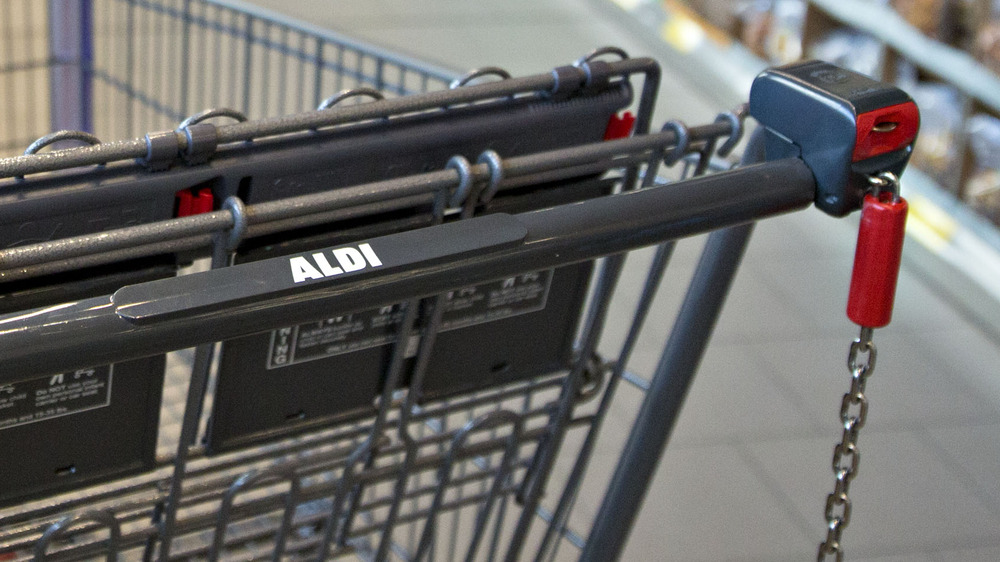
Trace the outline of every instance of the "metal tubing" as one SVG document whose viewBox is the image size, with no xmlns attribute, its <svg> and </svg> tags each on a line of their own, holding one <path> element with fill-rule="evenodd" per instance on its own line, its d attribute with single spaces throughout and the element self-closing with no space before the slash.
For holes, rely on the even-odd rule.
<svg viewBox="0 0 1000 562">
<path fill-rule="evenodd" d="M 679 329 L 674 331 L 668 341 L 654 375 L 650 390 L 646 396 L 599 511 L 588 541 L 580 560 L 588 562 L 605 562 L 617 560 L 624 545 L 664 449 L 723 303 L 753 227 L 753 222 L 714 233 L 710 236 L 676 323 Z"/>
<path fill-rule="evenodd" d="M 394 304 L 413 297 L 440 293 L 456 287 L 472 285 L 512 274 L 569 264 L 755 220 L 809 206 L 814 196 L 815 182 L 809 168 L 799 159 L 784 159 L 661 187 L 610 196 L 571 205 L 515 215 L 512 220 L 528 231 L 522 243 L 449 261 L 428 263 L 418 268 L 344 278 L 319 284 L 308 290 L 243 303 L 219 302 L 219 308 L 177 312 L 180 318 L 134 323 L 119 315 L 114 299 L 101 297 L 0 317 L 0 340 L 4 341 L 5 373 L 32 372 L 43 363 L 50 372 L 97 365 L 245 335 L 311 320 L 317 316 Z M 213 287 L 217 276 L 256 265 L 249 264 L 134 286 L 155 289 L 157 295 L 176 290 L 185 293 Z M 445 225 L 412 232 L 427 236 L 453 225 Z M 490 220 L 485 217 L 469 219 L 455 224 Z"/>
<path fill-rule="evenodd" d="M 203 342 L 197 346 L 186 398 L 181 430 L 173 463 L 173 472 L 162 520 L 160 524 L 162 536 L 158 560 L 165 561 L 169 559 L 180 507 L 184 478 L 190 453 L 190 446 L 196 442 L 204 401 L 213 359 L 214 342 Z M 211 266 L 214 270 L 229 265 L 229 256 L 221 251 L 214 251 Z M 221 237 L 216 242 L 216 246 L 222 247 L 223 243 Z"/>
<path fill-rule="evenodd" d="M 712 233 L 707 242 L 670 336 L 666 343 L 649 388 L 610 483 L 580 560 L 588 562 L 604 562 L 618 560 L 670 436 L 719 315 L 754 226 L 752 222 Z M 743 157 L 744 164 L 763 158 L 763 134 L 757 133 L 752 136 Z M 634 509 L 621 509 L 626 505 L 633 505 Z"/>
<path fill-rule="evenodd" d="M 78 2 L 49 1 L 49 23 L 50 53 L 53 63 L 51 67 L 51 131 L 74 130 L 92 131 L 91 111 L 92 39 L 92 8 L 90 0 Z"/>
<path fill-rule="evenodd" d="M 526 493 L 522 492 L 521 497 L 523 505 L 522 513 L 510 542 L 505 560 L 509 562 L 520 560 L 523 547 L 551 473 L 551 469 L 563 441 L 568 424 L 571 418 L 584 370 L 598 344 L 610 306 L 611 300 L 626 258 L 625 254 L 616 254 L 608 258 L 603 265 L 594 290 L 595 305 L 589 310 L 580 339 L 579 355 L 562 389 L 558 405 L 549 419 L 550 431 L 539 445 L 539 450 L 525 480 Z"/>
<path fill-rule="evenodd" d="M 0 250 L 0 278 L 6 281 L 69 270 L 75 267 L 89 267 L 136 257 L 166 253 L 203 247 L 208 239 L 204 235 L 231 228 L 233 221 L 230 211 L 221 210 L 164 222 L 147 224 Z M 345 212 L 351 207 L 369 204 L 397 205 L 411 198 L 436 192 L 460 181 L 460 175 L 455 170 L 444 170 L 257 204 L 247 208 L 247 222 L 252 236 L 274 232 L 280 228 L 311 226 L 334 218 L 330 213 Z M 538 181 L 537 174 L 550 173 L 546 180 L 566 178 L 581 171 L 572 165 L 605 162 L 589 171 L 605 170 L 646 160 L 676 142 L 676 132 L 668 132 L 557 150 L 504 160 L 504 184 L 518 185 L 516 178 L 532 176 L 531 181 Z M 716 124 L 690 129 L 689 138 L 709 140 L 729 131 L 729 124 Z M 470 165 L 471 178 L 476 182 L 485 181 L 491 173 L 488 163 Z M 189 238 L 181 244 L 178 239 Z"/>
<path fill-rule="evenodd" d="M 549 560 L 554 559 L 557 546 L 553 544 L 557 533 L 562 536 L 566 522 L 575 502 L 606 414 L 613 398 L 615 389 L 628 362 L 657 292 L 675 246 L 675 242 L 668 242 L 658 247 L 638 304 L 635 309 L 634 319 L 615 363 L 602 399 L 573 466 L 565 488 L 559 500 L 536 556 L 535 562 L 543 562 L 551 548 L 552 555 Z"/>
<path fill-rule="evenodd" d="M 322 110 L 316 110 L 290 115 L 218 126 L 216 130 L 218 144 L 247 141 L 263 137 L 307 131 L 337 125 L 437 109 L 453 105 L 534 92 L 549 92 L 556 84 L 553 74 L 548 73 L 420 94 Z M 60 152 L 56 155 L 49 154 L 0 159 L 0 177 L 18 177 L 41 172 L 130 159 L 140 159 L 146 156 L 147 146 L 144 138 L 108 143 Z M 657 62 L 648 58 L 635 58 L 609 63 L 610 73 L 615 76 L 628 76 L 635 73 L 656 74 Z M 179 151 L 183 153 L 188 149 L 186 140 L 179 139 Z"/>
</svg>

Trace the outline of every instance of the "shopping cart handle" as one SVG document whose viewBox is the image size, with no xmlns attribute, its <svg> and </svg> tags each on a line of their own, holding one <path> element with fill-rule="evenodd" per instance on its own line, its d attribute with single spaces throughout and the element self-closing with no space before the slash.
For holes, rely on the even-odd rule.
<svg viewBox="0 0 1000 562">
<path fill-rule="evenodd" d="M 283 257 L 270 272 L 284 276 L 283 283 L 260 276 L 266 262 L 254 262 L 122 288 L 111 298 L 104 296 L 0 316 L 0 341 L 3 347 L 3 367 L 0 371 L 0 384 L 45 365 L 45 371 L 54 373 L 131 359 L 389 305 L 524 273 L 572 264 L 804 208 L 812 202 L 816 186 L 812 172 L 800 158 L 789 158 L 695 178 L 661 187 L 643 189 L 515 215 L 489 215 L 391 235 L 398 247 L 391 252 L 377 237 L 367 241 L 383 267 L 372 267 L 359 245 L 303 253 L 312 269 L 299 262 L 298 275 L 307 279 L 295 284 L 291 261 Z M 327 267 L 345 269 L 332 251 L 349 247 L 361 254 L 365 267 L 330 278 L 311 279 Z M 357 254 L 341 252 L 350 268 L 357 266 Z M 313 253 L 324 253 L 325 265 L 314 258 Z M 280 295 L 267 293 L 268 287 L 285 291 Z M 233 285 L 237 279 L 248 288 Z"/>
<path fill-rule="evenodd" d="M 766 155 L 768 160 L 797 156 L 805 161 L 814 174 L 817 185 L 815 205 L 832 216 L 843 216 L 860 208 L 863 195 L 869 189 L 868 176 L 888 171 L 899 177 L 908 162 L 919 127 L 919 112 L 913 100 L 901 89 L 815 59 L 766 70 L 755 79 L 750 94 L 750 114 L 767 130 Z"/>
<path fill-rule="evenodd" d="M 511 215 L 499 213 L 482 217 L 474 221 L 459 221 L 442 225 L 434 229 L 420 229 L 375 238 L 354 244 L 316 250 L 289 256 L 258 261 L 213 271 L 210 284 L 197 276 L 185 276 L 123 287 L 114 294 L 112 299 L 118 316 L 136 324 L 223 311 L 228 308 L 268 298 L 276 298 L 293 293 L 329 288 L 335 292 L 337 284 L 348 278 L 353 282 L 401 270 L 416 271 L 444 260 L 452 261 L 514 246 L 523 242 L 528 233 L 527 228 Z"/>
</svg>

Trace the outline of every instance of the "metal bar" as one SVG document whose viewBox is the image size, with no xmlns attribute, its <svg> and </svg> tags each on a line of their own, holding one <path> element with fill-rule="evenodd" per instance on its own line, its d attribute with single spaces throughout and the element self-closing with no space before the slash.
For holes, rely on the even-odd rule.
<svg viewBox="0 0 1000 562">
<path fill-rule="evenodd" d="M 8 53 L 13 53 L 15 19 L 11 16 L 13 2 L 2 2 L 0 6 L 0 34 L 4 50 Z M 3 117 L 0 121 L 0 137 L 7 138 L 15 137 L 25 134 L 18 129 L 18 112 L 12 112 L 5 108 Z M 15 60 L 11 63 L 4 60 L 7 65 L 0 68 L 5 75 L 21 66 L 30 67 L 36 64 L 29 61 L 19 62 Z M 7 78 L 4 82 L 4 92 L 7 100 L 15 100 L 16 82 Z M 49 61 L 43 61 L 45 67 L 49 67 Z M 4 106 L 9 106 L 14 102 L 10 101 Z M 50 32 L 50 45 L 51 43 L 51 30 Z M 12 58 L 12 54 L 7 56 Z"/>
<path fill-rule="evenodd" d="M 277 302 L 261 292 L 257 303 L 239 303 L 223 300 L 188 311 L 177 309 L 170 312 L 181 319 L 145 315 L 135 321 L 125 319 L 120 306 L 104 297 L 0 317 L 0 335 L 5 343 L 5 373 L 30 372 L 42 363 L 52 372 L 112 362 L 268 330 L 314 319 L 317 310 L 345 312 L 382 306 L 514 274 L 583 261 L 673 239 L 733 225 L 809 206 L 814 196 L 815 184 L 809 168 L 799 159 L 786 159 L 672 184 L 514 216 L 495 215 L 384 237 L 402 241 L 430 236 L 463 224 L 473 229 L 483 221 L 500 221 L 528 232 L 522 243 L 484 253 L 466 256 L 457 261 L 425 263 L 418 269 L 394 271 L 388 267 L 378 275 L 345 276 L 284 295 Z M 185 294 L 195 298 L 199 292 L 216 289 L 223 277 L 272 261 L 263 261 L 133 286 L 163 296 Z"/>
<path fill-rule="evenodd" d="M 214 344 L 210 342 L 198 345 L 196 349 L 195 362 L 192 369 L 184 411 L 181 432 L 178 441 L 169 492 L 167 497 L 161 525 L 159 560 L 164 561 L 169 559 L 172 542 L 175 537 L 175 528 L 181 500 L 190 447 L 196 440 L 206 391 L 213 357 Z M 216 241 L 217 251 L 213 251 L 211 267 L 215 269 L 229 265 L 229 257 L 224 251 L 225 240 L 220 236 Z"/>
<path fill-rule="evenodd" d="M 250 111 L 250 97 L 252 76 L 251 72 L 253 49 L 253 45 L 252 38 L 255 19 L 251 14 L 247 13 L 245 19 L 245 23 L 244 34 L 242 38 L 244 42 L 244 48 L 243 71 L 242 108 L 244 115 L 249 115 Z"/>
<path fill-rule="evenodd" d="M 319 111 L 310 111 L 292 115 L 217 126 L 217 139 L 220 144 L 250 140 L 263 137 L 305 131 L 342 124 L 428 110 L 485 99 L 499 98 L 532 92 L 547 92 L 557 84 L 551 73 L 485 83 L 459 88 L 340 107 Z M 0 160 L 0 177 L 19 177 L 24 175 L 73 167 L 146 157 L 146 139 L 133 139 L 63 151 L 55 158 L 48 156 L 22 156 Z M 651 72 L 659 66 L 651 59 L 635 58 L 609 64 L 613 75 L 620 76 Z M 249 113 L 250 95 L 250 83 L 248 75 L 244 81 L 243 96 L 244 113 Z M 252 42 L 245 37 L 244 67 L 248 70 L 251 64 Z M 252 33 L 254 20 L 247 16 L 245 33 Z"/>
<path fill-rule="evenodd" d="M 220 211 L 159 223 L 154 223 L 0 250 L 0 276 L 12 279 L 29 276 L 29 271 L 23 268 L 105 252 L 124 251 L 130 256 L 136 256 L 140 246 L 148 245 L 148 255 L 177 251 L 179 238 L 193 238 L 233 227 L 230 211 Z M 431 193 L 460 181 L 459 173 L 453 169 L 435 172 L 259 204 L 249 208 L 247 220 L 249 226 L 272 221 L 293 220 L 291 224 L 297 227 L 317 224 L 328 219 L 322 213 L 348 207 Z M 605 161 L 594 170 L 604 170 L 648 158 L 646 150 L 658 151 L 675 141 L 676 136 L 672 131 L 648 136 L 598 143 L 504 160 L 504 177 L 513 185 L 518 184 L 517 178 L 544 174 L 551 180 L 579 172 L 577 164 L 582 162 Z M 478 181 L 489 178 L 490 170 L 487 164 L 471 165 L 471 176 Z M 717 124 L 691 130 L 691 135 L 713 135 L 719 133 Z M 273 227 L 260 226 L 253 235 L 273 232 Z M 104 263 L 120 260 L 121 256 L 109 255 Z M 187 249 L 197 248 L 200 242 L 192 240 Z M 99 261 L 88 261 L 85 265 L 98 265 Z M 165 245 L 159 252 L 155 250 L 157 244 Z"/>
<path fill-rule="evenodd" d="M 253 4 L 239 0 L 202 0 L 208 3 L 233 11 L 254 14 L 279 25 L 294 29 L 321 39 L 326 42 L 356 51 L 378 57 L 392 64 L 402 67 L 416 69 L 423 74 L 446 84 L 456 77 L 458 73 L 454 70 L 434 66 L 424 61 L 406 57 L 375 46 L 363 43 L 325 28 L 315 26 L 287 16 L 263 9 Z"/>
<path fill-rule="evenodd" d="M 92 45 L 92 21 L 90 0 L 78 2 L 66 2 L 59 0 L 49 0 L 49 35 L 52 66 L 50 81 L 51 129 L 55 131 L 66 129 L 92 131 L 90 112 L 90 82 L 93 52 Z"/>
<path fill-rule="evenodd" d="M 712 233 L 707 242 L 670 336 L 666 343 L 649 388 L 610 483 L 580 560 L 586 562 L 604 562 L 618 560 L 673 428 L 741 260 L 754 226 L 752 221 Z M 744 154 L 744 162 L 753 161 L 763 157 L 763 135 L 759 129 L 752 137 Z M 620 509 L 626 505 L 634 505 L 635 509 Z"/>
<path fill-rule="evenodd" d="M 536 454 L 537 466 L 532 468 L 533 477 L 526 479 L 529 486 L 527 494 L 523 498 L 524 508 L 508 547 L 506 559 L 511 562 L 520 558 L 523 546 L 550 475 L 552 465 L 564 438 L 566 424 L 572 416 L 574 400 L 584 370 L 599 341 L 610 305 L 610 301 L 624 265 L 625 255 L 612 255 L 602 265 L 594 294 L 595 303 L 587 317 L 581 338 L 579 355 L 563 389 L 559 405 L 550 422 L 552 429 L 550 439 L 540 444 L 540 451 Z M 645 77 L 634 134 L 643 135 L 648 134 L 654 105 L 660 82 L 660 70 L 658 65 L 652 65 L 644 70 Z M 627 190 L 638 189 L 639 161 L 626 168 L 623 188 Z"/>
<path fill-rule="evenodd" d="M 125 30 L 126 38 L 125 55 L 126 63 L 124 80 L 128 84 L 134 83 L 135 50 L 135 32 L 136 22 L 135 5 L 131 2 L 126 3 L 126 25 Z M 125 115 L 126 134 L 133 134 L 134 129 L 133 125 L 134 115 L 134 104 L 131 98 L 129 98 L 124 111 Z"/>
<path fill-rule="evenodd" d="M 179 101 L 176 109 L 181 113 L 186 114 L 190 113 L 189 102 L 189 90 L 191 51 L 191 24 L 192 20 L 191 5 L 191 0 L 184 0 L 183 4 L 181 22 L 182 29 L 181 34 L 181 40 L 179 82 Z"/>
<path fill-rule="evenodd" d="M 636 307 L 633 321 L 614 366 L 594 419 L 582 444 L 562 495 L 559 500 L 536 556 L 536 562 L 545 561 L 545 553 L 552 549 L 552 555 L 554 559 L 556 549 L 552 544 L 558 532 L 561 536 L 585 474 L 604 419 L 614 395 L 618 383 L 631 355 L 656 294 L 675 246 L 675 242 L 668 242 L 658 247 L 648 274 L 639 302 Z"/>
<path fill-rule="evenodd" d="M 604 562 L 617 560 L 628 536 L 644 496 L 666 444 L 721 308 L 753 227 L 752 222 L 713 233 L 709 239 L 676 323 L 677 328 L 668 340 L 648 393 L 641 408 L 595 521 L 589 539 L 580 559 L 587 562 Z"/>
<path fill-rule="evenodd" d="M 616 253 L 604 262 L 594 290 L 594 304 L 585 323 L 578 356 L 562 390 L 557 408 L 550 420 L 551 431 L 547 439 L 539 444 L 540 450 L 536 455 L 536 466 L 532 466 L 530 478 L 526 478 L 527 492 L 524 496 L 522 513 L 508 547 L 506 562 L 515 562 L 520 559 L 523 546 L 548 481 L 555 458 L 561 446 L 568 423 L 572 416 L 573 407 L 583 372 L 597 346 L 610 305 L 611 298 L 617 285 L 625 259 L 625 255 Z"/>
<path fill-rule="evenodd" d="M 501 496 L 507 483 L 508 477 L 512 470 L 511 461 L 517 454 L 517 448 L 520 444 L 520 437 L 523 427 L 523 418 L 504 410 L 498 410 L 490 414 L 495 416 L 506 415 L 511 419 L 513 425 L 508 444 L 503 453 L 485 501 L 479 507 L 476 519 L 476 524 L 467 550 L 466 561 L 471 562 L 475 559 L 479 546 L 482 541 L 495 502 L 498 496 Z M 491 439 L 496 439 L 495 434 L 491 434 Z"/>
</svg>

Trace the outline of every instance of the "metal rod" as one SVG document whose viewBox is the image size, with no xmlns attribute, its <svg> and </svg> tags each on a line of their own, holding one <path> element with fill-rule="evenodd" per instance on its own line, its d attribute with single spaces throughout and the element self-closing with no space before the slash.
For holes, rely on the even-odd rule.
<svg viewBox="0 0 1000 562">
<path fill-rule="evenodd" d="M 585 474 L 604 419 L 614 395 L 622 373 L 625 369 L 657 292 L 675 246 L 675 242 L 668 242 L 658 247 L 648 274 L 633 320 L 611 374 L 597 411 L 573 466 L 565 488 L 538 550 L 536 562 L 545 561 L 545 555 L 551 548 L 554 559 L 556 548 L 552 546 L 557 533 L 561 534 L 574 504 Z"/>
<path fill-rule="evenodd" d="M 648 393 L 641 408 L 599 511 L 588 541 L 580 560 L 588 562 L 604 562 L 617 560 L 640 509 L 621 509 L 625 505 L 639 506 L 652 478 L 704 351 L 753 227 L 751 223 L 713 233 L 709 239 L 676 323 L 677 328 L 668 340 Z"/>
<path fill-rule="evenodd" d="M 429 110 L 485 99 L 499 98 L 532 92 L 547 92 L 557 84 L 551 73 L 478 84 L 464 87 L 322 110 L 314 110 L 291 115 L 217 126 L 217 140 L 219 144 L 246 141 L 262 137 L 306 131 L 330 126 Z M 0 177 L 18 177 L 39 172 L 139 158 L 146 156 L 146 139 L 133 139 L 64 151 L 56 158 L 41 156 L 22 156 L 0 160 Z M 645 57 L 609 63 L 610 72 L 617 76 L 627 76 L 634 73 L 655 73 L 658 66 L 654 60 Z M 244 113 L 249 113 L 251 97 L 249 76 L 244 78 Z M 249 65 L 253 54 L 252 43 L 248 36 L 245 40 L 244 65 Z M 245 28 L 247 35 L 253 31 L 254 18 L 247 14 Z M 185 140 L 180 147 L 181 153 L 187 148 Z"/>
<path fill-rule="evenodd" d="M 640 506 L 665 448 L 730 287 L 753 229 L 752 221 L 712 233 L 706 244 L 671 334 L 666 343 L 651 383 L 598 513 L 580 560 L 587 562 L 610 562 L 618 559 L 630 532 Z M 763 156 L 763 134 L 757 133 L 752 137 L 744 156 L 744 161 L 752 161 Z M 634 505 L 636 509 L 620 509 L 624 505 Z"/>
<path fill-rule="evenodd" d="M 584 370 L 596 348 L 625 259 L 625 254 L 616 254 L 609 257 L 604 263 L 594 291 L 595 304 L 590 310 L 584 326 L 578 357 L 562 389 L 559 402 L 549 422 L 550 432 L 547 439 L 540 443 L 535 465 L 531 469 L 526 481 L 528 490 L 523 499 L 522 513 L 510 542 L 506 557 L 506 562 L 515 562 L 520 559 L 523 546 L 551 472 L 551 468 L 562 443 L 573 408 Z"/>
<path fill-rule="evenodd" d="M 215 344 L 211 341 L 197 346 L 186 398 L 180 436 L 177 445 L 172 476 L 161 523 L 161 543 L 158 560 L 164 562 L 169 559 L 176 526 L 191 445 L 196 442 L 213 356 Z M 218 251 L 214 251 L 211 265 L 212 269 L 227 267 L 230 261 L 229 256 L 225 251 L 225 240 L 220 236 L 214 241 Z"/>
<path fill-rule="evenodd" d="M 233 227 L 232 217 L 227 209 L 198 215 L 0 250 L 0 279 L 11 280 L 63 271 L 73 267 L 88 267 L 143 255 L 153 255 L 201 247 L 206 239 L 199 236 Z M 280 228 L 308 226 L 321 223 L 331 218 L 326 212 L 342 212 L 349 207 L 375 203 L 398 204 L 402 198 L 428 194 L 459 183 L 462 179 L 454 169 L 433 172 L 257 204 L 247 208 L 247 221 L 254 235 L 271 233 Z M 549 180 L 570 177 L 579 172 L 574 165 L 604 161 L 596 170 L 606 170 L 646 159 L 676 142 L 676 133 L 669 132 L 551 151 L 503 160 L 505 184 L 518 185 L 517 178 L 550 172 Z M 690 137 L 710 139 L 729 132 L 728 124 L 714 124 L 691 129 Z M 470 166 L 471 178 L 478 182 L 490 178 L 489 166 L 485 163 Z M 85 255 L 91 256 L 78 262 L 62 263 Z M 184 245 L 178 245 L 179 238 L 190 238 Z"/>
<path fill-rule="evenodd" d="M 139 322 L 126 319 L 116 303 L 103 297 L 0 317 L 0 337 L 5 343 L 5 373 L 30 372 L 42 363 L 52 372 L 102 364 L 264 331 L 314 319 L 318 310 L 347 312 L 398 303 L 420 295 L 434 294 L 518 273 L 566 265 L 803 208 L 811 204 L 816 189 L 812 173 L 800 159 L 785 159 L 651 189 L 641 190 L 513 216 L 494 215 L 388 236 L 384 240 L 432 239 L 435 232 L 453 232 L 456 224 L 475 231 L 478 224 L 507 224 L 527 232 L 522 243 L 453 260 L 422 264 L 418 269 L 379 271 L 378 275 L 345 276 L 284 295 L 269 295 L 265 286 L 245 285 L 244 290 L 258 291 L 259 297 L 241 302 L 223 300 L 191 308 L 185 305 L 160 319 L 156 315 Z M 183 295 L 185 303 L 223 289 L 218 285 L 230 275 L 241 275 L 258 267 L 276 267 L 277 262 L 263 261 L 132 286 L 133 297 L 144 291 L 156 296 L 148 305 L 159 304 L 170 295 Z M 132 312 L 143 310 L 135 302 Z"/>
</svg>

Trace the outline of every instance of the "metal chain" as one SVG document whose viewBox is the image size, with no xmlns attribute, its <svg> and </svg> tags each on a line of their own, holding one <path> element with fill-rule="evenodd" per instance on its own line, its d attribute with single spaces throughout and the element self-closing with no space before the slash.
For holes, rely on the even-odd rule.
<svg viewBox="0 0 1000 562">
<path fill-rule="evenodd" d="M 874 371 L 876 359 L 876 348 L 872 340 L 873 328 L 862 327 L 858 338 L 851 344 L 848 359 L 848 367 L 851 373 L 851 382 L 850 389 L 842 398 L 840 416 L 843 428 L 842 440 L 834 448 L 832 466 L 836 481 L 833 492 L 828 495 L 825 507 L 825 517 L 827 524 L 827 539 L 819 545 L 817 561 L 822 562 L 831 554 L 837 562 L 844 560 L 841 542 L 842 531 L 849 525 L 851 517 L 851 501 L 849 495 L 850 484 L 857 475 L 860 458 L 857 442 L 860 430 L 864 425 L 868 409 L 868 402 L 864 392 L 867 380 Z"/>
</svg>

